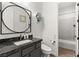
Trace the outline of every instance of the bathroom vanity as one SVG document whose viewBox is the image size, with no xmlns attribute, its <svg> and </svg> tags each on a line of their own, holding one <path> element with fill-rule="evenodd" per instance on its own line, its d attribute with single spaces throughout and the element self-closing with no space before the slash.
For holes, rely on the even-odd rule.
<svg viewBox="0 0 79 59">
<path fill-rule="evenodd" d="M 11 38 L 10 40 L 6 39 L 6 40 L 9 40 L 7 41 L 2 42 L 4 43 L 0 43 L 0 57 L 40 57 L 42 52 L 41 49 L 41 43 L 42 39 L 34 38 L 33 37 L 32 42 L 27 43 L 20 45 L 18 45 L 18 46 L 13 43 L 14 42 L 16 42 L 16 40 L 14 40 Z M 16 39 L 15 37 L 14 39 Z M 19 41 L 18 39 L 17 41 Z M 5 39 L 4 39 L 4 40 L 5 40 Z"/>
<path fill-rule="evenodd" d="M 0 2 L 0 12 L 1 10 L 0 15 L 0 34 L 2 35 L 13 34 L 18 33 L 19 36 L 21 33 L 31 33 L 31 18 L 32 12 L 29 10 L 20 6 L 15 4 L 16 3 L 9 2 L 3 3 L 5 2 Z M 6 39 L 8 38 L 2 39 L 0 39 L 0 57 L 40 57 L 41 55 L 41 43 L 42 39 L 34 38 L 33 38 L 31 42 L 26 43 L 27 42 L 27 41 L 26 42 L 24 40 L 23 42 L 24 39 L 22 39 L 20 40 L 20 37 L 15 37 L 17 38 L 10 38 Z M 19 43 L 21 43 L 21 44 L 21 45 L 14 44 L 14 42 L 17 42 L 20 41 Z M 25 42 L 23 45 L 22 43 L 24 42 Z M 26 40 L 27 40 L 26 38 L 25 40 Z M 27 39 L 29 40 L 31 39 Z"/>
</svg>

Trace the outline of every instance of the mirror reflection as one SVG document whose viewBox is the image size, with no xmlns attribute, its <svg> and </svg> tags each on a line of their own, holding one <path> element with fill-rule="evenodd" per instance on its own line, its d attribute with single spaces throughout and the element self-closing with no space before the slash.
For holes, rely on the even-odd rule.
<svg viewBox="0 0 79 59">
<path fill-rule="evenodd" d="M 29 26 L 30 22 L 30 18 L 29 13 L 20 7 L 19 7 L 15 5 L 10 5 L 12 6 L 9 6 L 4 9 L 2 14 L 3 22 L 6 26 L 7 27 L 11 30 L 17 32 L 22 32 L 26 30 Z"/>
</svg>

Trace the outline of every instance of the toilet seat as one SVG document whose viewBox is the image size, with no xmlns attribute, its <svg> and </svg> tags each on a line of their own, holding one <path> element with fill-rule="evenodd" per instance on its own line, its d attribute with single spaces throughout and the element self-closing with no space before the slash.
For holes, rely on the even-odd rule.
<svg viewBox="0 0 79 59">
<path fill-rule="evenodd" d="M 48 51 L 52 51 L 50 50 L 52 49 L 44 44 L 42 44 L 42 50 Z"/>
</svg>

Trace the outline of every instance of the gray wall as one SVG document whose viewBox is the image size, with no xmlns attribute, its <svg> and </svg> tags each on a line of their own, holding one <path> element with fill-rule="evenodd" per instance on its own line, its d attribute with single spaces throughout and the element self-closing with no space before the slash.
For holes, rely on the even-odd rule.
<svg viewBox="0 0 79 59">
<path fill-rule="evenodd" d="M 74 35 L 76 34 L 74 34 L 75 32 L 75 28 L 73 26 L 75 23 L 75 1 L 74 3 L 72 2 L 66 2 L 68 3 L 64 2 L 66 3 L 60 3 L 59 6 L 59 13 L 58 26 L 58 31 L 59 39 L 71 40 L 75 40 Z"/>
</svg>

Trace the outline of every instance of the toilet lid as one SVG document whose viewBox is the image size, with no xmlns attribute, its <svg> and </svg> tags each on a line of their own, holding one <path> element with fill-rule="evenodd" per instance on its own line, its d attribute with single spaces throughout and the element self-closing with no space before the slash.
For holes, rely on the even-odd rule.
<svg viewBox="0 0 79 59">
<path fill-rule="evenodd" d="M 48 51 L 52 51 L 50 50 L 52 49 L 44 44 L 43 43 L 41 47 L 42 49 L 43 50 Z"/>
</svg>

